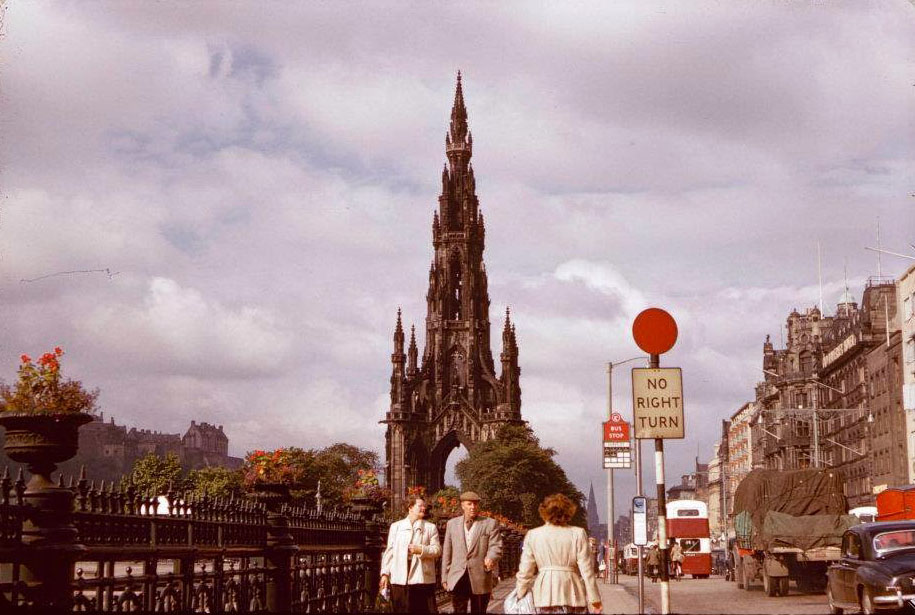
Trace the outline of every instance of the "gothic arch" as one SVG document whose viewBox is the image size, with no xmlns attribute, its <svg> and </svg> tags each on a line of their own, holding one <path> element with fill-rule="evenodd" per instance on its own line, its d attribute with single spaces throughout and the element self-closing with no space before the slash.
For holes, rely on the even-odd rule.
<svg viewBox="0 0 915 615">
<path fill-rule="evenodd" d="M 469 450 L 473 443 L 467 438 L 459 433 L 457 429 L 452 429 L 445 434 L 437 443 L 433 449 L 429 457 L 429 475 L 430 479 L 427 492 L 434 493 L 445 486 L 445 474 L 447 461 L 451 453 L 460 446 L 462 445 Z"/>
</svg>

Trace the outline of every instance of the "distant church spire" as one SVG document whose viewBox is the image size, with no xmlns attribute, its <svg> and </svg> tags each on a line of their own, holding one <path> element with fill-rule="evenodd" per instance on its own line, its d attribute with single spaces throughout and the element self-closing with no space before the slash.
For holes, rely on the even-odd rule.
<svg viewBox="0 0 915 615">
<path fill-rule="evenodd" d="M 593 481 L 590 484 L 587 506 L 587 519 L 589 532 L 592 536 L 597 537 L 599 532 L 600 522 L 593 486 Z"/>
</svg>

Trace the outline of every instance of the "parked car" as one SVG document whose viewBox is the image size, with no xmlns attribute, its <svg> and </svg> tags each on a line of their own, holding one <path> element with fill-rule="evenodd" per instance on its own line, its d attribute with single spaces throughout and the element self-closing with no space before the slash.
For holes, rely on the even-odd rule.
<svg viewBox="0 0 915 615">
<path fill-rule="evenodd" d="M 915 522 L 910 520 L 861 524 L 846 531 L 842 537 L 841 559 L 828 568 L 827 597 L 831 613 L 841 615 L 845 609 L 859 609 L 866 614 L 900 609 L 915 602 Z"/>
</svg>

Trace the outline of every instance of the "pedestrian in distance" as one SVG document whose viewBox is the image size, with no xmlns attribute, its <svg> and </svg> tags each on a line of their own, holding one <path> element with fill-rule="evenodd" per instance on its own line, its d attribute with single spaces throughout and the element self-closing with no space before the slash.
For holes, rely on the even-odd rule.
<svg viewBox="0 0 915 615">
<path fill-rule="evenodd" d="M 596 575 L 599 569 L 600 563 L 602 559 L 601 546 L 597 539 L 592 536 L 588 538 L 589 547 L 592 554 L 592 564 Z"/>
<path fill-rule="evenodd" d="M 479 517 L 480 496 L 474 492 L 469 491 L 461 494 L 460 499 L 463 514 L 448 521 L 442 551 L 442 585 L 451 595 L 452 606 L 455 613 L 485 613 L 488 605 L 498 571 L 498 564 L 502 551 L 501 529 L 495 519 Z"/>
<path fill-rule="evenodd" d="M 529 531 L 525 537 L 523 550 L 516 579 L 516 592 L 519 599 L 531 592 L 535 613 L 598 613 L 603 609 L 594 569 L 594 559 L 586 532 L 583 528 L 568 525 L 578 507 L 563 494 L 554 494 L 545 498 L 539 507 L 539 513 L 545 524 Z"/>
<path fill-rule="evenodd" d="M 660 563 L 660 553 L 657 544 L 653 544 L 649 549 L 647 554 L 646 561 L 648 572 L 652 582 L 656 582 L 658 575 Z"/>
<path fill-rule="evenodd" d="M 599 578 L 606 579 L 610 566 L 611 559 L 610 558 L 610 546 L 608 545 L 606 540 L 602 540 L 599 545 L 597 563 L 597 574 Z"/>
<path fill-rule="evenodd" d="M 681 545 L 678 541 L 674 540 L 671 547 L 670 554 L 672 572 L 678 582 L 680 581 L 682 576 L 682 564 L 684 557 Z"/>
<path fill-rule="evenodd" d="M 389 589 L 393 610 L 398 613 L 437 613 L 435 594 L 435 560 L 442 554 L 437 527 L 432 523 L 424 520 L 427 505 L 422 497 L 415 497 L 407 503 L 407 517 L 390 525 L 385 551 L 382 556 L 379 589 L 383 595 Z"/>
</svg>

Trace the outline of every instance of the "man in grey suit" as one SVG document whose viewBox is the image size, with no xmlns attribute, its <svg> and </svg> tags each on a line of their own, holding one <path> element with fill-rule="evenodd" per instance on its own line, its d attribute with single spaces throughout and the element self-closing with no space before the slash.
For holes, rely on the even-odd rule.
<svg viewBox="0 0 915 615">
<path fill-rule="evenodd" d="M 495 520 L 478 516 L 480 498 L 475 492 L 464 492 L 460 497 L 463 515 L 447 522 L 442 553 L 442 586 L 450 592 L 454 613 L 485 613 L 487 608 L 494 583 L 493 578 L 498 572 L 498 561 L 501 555 L 502 545 L 501 530 Z"/>
</svg>

